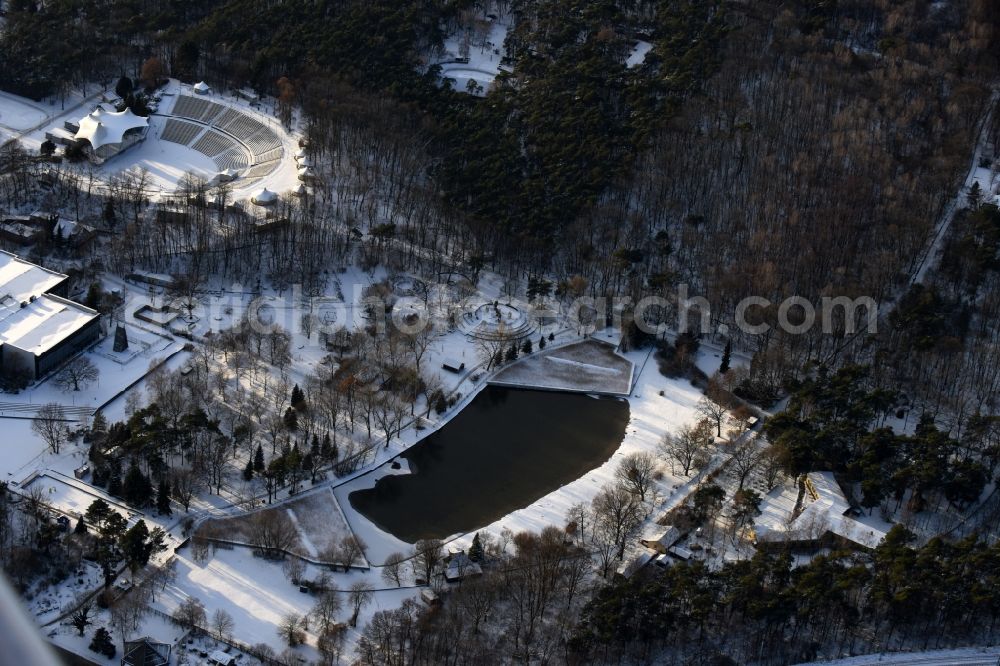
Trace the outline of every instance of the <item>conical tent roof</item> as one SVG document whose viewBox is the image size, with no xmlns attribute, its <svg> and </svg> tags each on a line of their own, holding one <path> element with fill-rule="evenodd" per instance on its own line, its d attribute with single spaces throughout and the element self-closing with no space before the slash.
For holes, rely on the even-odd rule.
<svg viewBox="0 0 1000 666">
<path fill-rule="evenodd" d="M 278 197 L 277 194 L 265 188 L 264 188 L 253 195 L 252 199 L 253 203 L 260 205 L 266 205 L 276 202 Z"/>
</svg>

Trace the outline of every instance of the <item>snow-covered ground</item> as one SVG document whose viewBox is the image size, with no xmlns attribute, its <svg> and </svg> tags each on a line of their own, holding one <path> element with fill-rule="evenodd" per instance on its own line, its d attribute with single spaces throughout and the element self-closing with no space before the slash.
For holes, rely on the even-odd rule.
<svg viewBox="0 0 1000 666">
<path fill-rule="evenodd" d="M 626 67 L 633 68 L 643 63 L 648 53 L 653 47 L 651 43 L 645 41 L 639 40 L 635 45 L 626 60 Z"/>
<path fill-rule="evenodd" d="M 317 599 L 311 594 L 303 593 L 287 579 L 280 564 L 253 556 L 250 549 L 237 547 L 231 550 L 219 549 L 203 565 L 191 559 L 191 548 L 183 549 L 176 556 L 176 579 L 157 597 L 154 608 L 170 615 L 186 597 L 196 597 L 204 604 L 209 618 L 216 609 L 224 609 L 234 618 L 233 638 L 247 644 L 267 643 L 280 653 L 285 647 L 276 630 L 284 616 L 291 613 L 302 615 L 310 612 Z M 359 615 L 358 630 L 350 630 L 347 641 L 349 646 L 355 642 L 364 626 L 376 611 L 398 607 L 406 598 L 415 597 L 420 591 L 413 588 L 387 589 L 378 572 L 333 573 L 308 564 L 304 579 L 313 580 L 323 571 L 331 575 L 335 588 L 346 593 L 354 582 L 364 580 L 377 589 L 373 596 L 373 602 Z M 307 631 L 311 645 L 298 648 L 298 652 L 310 660 L 316 660 L 315 634 Z M 345 609 L 338 620 L 344 622 L 350 618 L 344 594 Z"/>
<path fill-rule="evenodd" d="M 172 192 L 185 175 L 192 174 L 207 180 L 215 176 L 218 170 L 211 158 L 187 146 L 160 140 L 159 135 L 166 121 L 160 117 L 151 117 L 149 133 L 145 141 L 110 159 L 100 167 L 99 172 L 104 178 L 108 178 L 120 172 L 131 169 L 144 169 L 148 172 L 150 190 L 157 191 Z"/>
<path fill-rule="evenodd" d="M 97 564 L 83 560 L 75 571 L 71 572 L 64 584 L 57 586 L 46 585 L 38 591 L 29 590 L 25 596 L 29 611 L 33 614 L 38 622 L 43 624 L 55 618 L 78 598 L 103 584 L 103 573 Z"/>
<path fill-rule="evenodd" d="M 318 491 L 284 503 L 271 510 L 286 512 L 298 534 L 298 542 L 291 547 L 292 551 L 305 557 L 323 562 L 332 562 L 329 556 L 330 549 L 351 533 L 332 490 L 328 488 L 323 488 Z M 245 543 L 249 543 L 247 519 L 252 513 L 241 516 L 211 521 L 204 524 L 202 528 L 203 532 L 219 538 Z M 361 566 L 365 562 L 355 562 Z"/>
<path fill-rule="evenodd" d="M 147 347 L 124 362 L 117 361 L 112 351 L 113 336 L 108 336 L 93 349 L 85 354 L 100 372 L 95 383 L 78 392 L 60 390 L 51 377 L 17 394 L 2 394 L 4 409 L 0 409 L 0 426 L 4 434 L 0 441 L 0 477 L 18 483 L 35 471 L 49 469 L 72 477 L 74 469 L 87 462 L 87 448 L 77 441 L 64 445 L 58 454 L 51 453 L 45 444 L 31 429 L 30 411 L 45 404 L 54 403 L 70 408 L 67 414 L 70 418 L 75 418 L 104 404 L 129 385 L 142 379 L 149 371 L 151 363 L 174 355 L 172 362 L 179 362 L 187 355 L 181 351 L 183 344 L 175 340 L 153 337 L 157 344 Z M 111 420 L 124 417 L 124 395 L 121 400 L 116 401 L 104 411 Z"/>
<path fill-rule="evenodd" d="M 617 354 L 612 346 L 592 340 L 588 340 L 566 346 L 538 351 L 521 359 L 496 375 L 491 381 L 495 384 L 582 392 L 607 393 L 626 395 L 630 391 L 634 363 Z"/>
<path fill-rule="evenodd" d="M 72 478 L 61 475 L 56 472 L 46 472 L 34 478 L 28 483 L 22 486 L 26 491 L 36 488 L 41 490 L 45 503 L 58 510 L 75 517 L 83 515 L 91 504 L 98 499 L 102 499 L 129 520 L 141 514 L 116 500 L 106 493 L 95 487 Z"/>
<path fill-rule="evenodd" d="M 96 609 L 91 618 L 92 624 L 86 630 L 84 636 L 79 636 L 77 630 L 69 625 L 69 620 L 64 620 L 57 625 L 46 629 L 46 636 L 52 643 L 69 652 L 76 654 L 93 663 L 118 666 L 122 659 L 120 636 L 112 628 L 108 611 Z M 158 641 L 173 645 L 180 640 L 185 632 L 167 618 L 156 614 L 149 614 L 142 623 L 141 629 L 138 635 L 154 637 Z M 103 627 L 112 632 L 112 639 L 116 642 L 117 651 L 115 657 L 109 659 L 87 649 L 97 627 Z M 176 645 L 171 653 L 177 655 L 178 651 Z"/>
<path fill-rule="evenodd" d="M 481 96 L 487 92 L 501 69 L 501 62 L 504 56 L 504 43 L 512 19 L 508 16 L 493 19 L 482 17 L 474 21 L 472 26 L 457 31 L 446 38 L 444 44 L 444 54 L 436 60 L 441 67 L 441 77 L 452 81 L 453 89 L 460 91 L 470 91 Z"/>
<path fill-rule="evenodd" d="M 994 666 L 1000 659 L 1000 647 L 978 647 L 958 649 L 937 650 L 909 653 L 884 653 L 864 655 L 829 661 L 822 661 L 810 662 L 797 666 L 866 666 L 878 664 L 919 664 L 923 666 L 947 666 L 963 664 L 989 666 Z"/>
<path fill-rule="evenodd" d="M 995 169 L 979 166 L 973 171 L 972 183 L 978 183 L 983 197 L 986 202 L 1000 205 L 1000 173 Z"/>
<path fill-rule="evenodd" d="M 51 112 L 40 104 L 12 94 L 0 91 L 0 141 L 4 141 L 18 133 L 44 122 Z"/>
<path fill-rule="evenodd" d="M 313 558 L 343 536 L 335 495 L 352 531 L 369 545 L 367 557 L 376 568 L 368 573 L 332 574 L 340 590 L 362 577 L 381 588 L 379 566 L 390 552 L 410 550 L 408 545 L 381 531 L 352 509 L 346 499 L 351 491 L 371 485 L 383 473 L 408 473 L 405 464 L 397 471 L 385 464 L 458 413 L 488 383 L 476 341 L 440 322 L 422 365 L 458 403 L 440 416 L 421 402 L 415 407 L 423 422 L 421 430 L 409 426 L 386 447 L 376 440 L 368 464 L 351 479 L 328 479 L 297 497 L 282 496 L 277 510 L 292 511 L 304 554 Z M 638 374 L 629 402 L 632 416 L 623 442 L 610 461 L 526 507 L 480 529 L 497 533 L 506 528 L 517 531 L 564 525 L 566 510 L 573 504 L 590 501 L 601 488 L 612 481 L 620 458 L 634 451 L 654 451 L 664 434 L 698 419 L 695 407 L 702 394 L 687 381 L 662 378 L 648 351 L 577 356 L 571 343 L 580 337 L 556 324 L 536 334 L 557 333 L 547 351 L 560 361 L 543 361 L 536 351 L 528 360 L 553 367 L 540 369 L 541 374 L 565 371 L 603 381 L 621 381 L 627 393 L 631 374 Z M 247 547 L 219 551 L 202 565 L 192 560 L 190 550 L 178 553 L 178 578 L 165 595 L 157 595 L 157 609 L 169 613 L 187 594 L 203 600 L 209 613 L 224 607 L 236 620 L 235 638 L 246 643 L 267 642 L 280 651 L 283 647 L 275 629 L 283 613 L 305 613 L 315 600 L 286 581 L 281 565 L 254 558 Z M 134 312 L 143 305 L 163 306 L 163 290 L 105 275 L 105 288 L 119 290 L 127 300 L 123 313 L 133 346 L 125 355 L 111 351 L 111 336 L 89 355 L 101 371 L 100 383 L 77 395 L 66 395 L 47 381 L 17 397 L 38 405 L 51 400 L 97 406 L 117 396 L 103 411 L 110 421 L 124 419 L 128 393 L 143 394 L 149 363 L 180 351 L 182 342 L 171 338 L 168 331 L 134 319 Z M 302 385 L 329 352 L 315 338 L 306 336 L 299 325 L 305 311 L 327 315 L 338 323 L 358 324 L 364 288 L 374 282 L 398 280 L 381 269 L 369 272 L 354 267 L 331 271 L 324 293 L 316 300 L 264 285 L 261 297 L 275 320 L 292 333 L 292 363 L 284 370 L 288 381 Z M 5 420 L 5 432 L 15 433 L 18 444 L 0 464 L 11 480 L 23 480 L 34 471 L 52 470 L 40 479 L 55 507 L 75 514 L 85 509 L 94 495 L 67 476 L 86 459 L 86 446 L 68 444 L 59 455 L 48 454 L 25 420 Z M 255 296 L 215 279 L 209 279 L 190 331 L 196 338 L 233 325 Z M 204 494 L 192 503 L 192 515 L 237 516 L 244 510 L 225 492 L 223 496 Z M 687 492 L 689 480 L 664 472 L 650 517 L 674 495 Z M 376 592 L 376 602 L 361 615 L 360 628 L 375 610 L 397 606 L 415 590 Z M 502 281 L 491 275 L 482 276 L 479 299 L 501 299 Z M 462 374 L 442 370 L 443 359 L 458 359 L 467 365 Z M 161 640 L 172 641 L 177 629 L 150 627 L 148 633 Z M 173 355 L 165 366 L 174 370 L 191 361 L 187 351 Z M 150 524 L 176 529 L 180 514 L 168 519 L 145 516 Z M 246 390 L 267 391 L 261 380 L 241 379 Z M 57 641 L 75 645 L 71 629 L 61 629 Z M 619 337 L 615 331 L 603 331 L 596 337 L 614 344 Z M 459 546 L 468 543 L 471 533 L 458 539 Z M 132 382 L 138 383 L 125 394 L 117 395 Z M 310 648 L 303 648 L 306 658 L 314 658 Z M 320 572 L 310 566 L 307 578 Z M 344 480 L 333 495 L 329 489 Z"/>
</svg>

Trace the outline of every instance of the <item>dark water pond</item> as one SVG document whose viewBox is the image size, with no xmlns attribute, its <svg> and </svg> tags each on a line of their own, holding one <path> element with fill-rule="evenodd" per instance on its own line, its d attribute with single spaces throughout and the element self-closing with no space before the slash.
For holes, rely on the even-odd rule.
<svg viewBox="0 0 1000 666">
<path fill-rule="evenodd" d="M 374 488 L 350 493 L 350 504 L 382 529 L 409 543 L 422 538 L 440 538 L 486 525 L 529 504 L 607 461 L 622 442 L 630 415 L 627 401 L 566 393 L 487 387 L 451 421 L 404 453 L 414 474 L 383 477 Z"/>
</svg>

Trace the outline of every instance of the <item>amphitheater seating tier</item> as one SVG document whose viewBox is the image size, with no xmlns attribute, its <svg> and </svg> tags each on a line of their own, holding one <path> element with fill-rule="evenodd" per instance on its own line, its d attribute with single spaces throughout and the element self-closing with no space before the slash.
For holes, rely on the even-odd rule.
<svg viewBox="0 0 1000 666">
<path fill-rule="evenodd" d="M 224 171 L 228 169 L 242 169 L 248 166 L 249 162 L 245 152 L 240 146 L 235 146 L 213 158 L 220 171 Z"/>
<path fill-rule="evenodd" d="M 202 131 L 203 126 L 193 123 L 173 118 L 169 118 L 166 123 L 160 137 L 162 140 L 175 143 L 182 145 L 189 145 L 197 136 Z"/>
<path fill-rule="evenodd" d="M 284 150 L 280 147 L 260 154 L 255 154 L 254 158 L 257 163 L 262 163 L 279 160 L 283 157 Z"/>
<path fill-rule="evenodd" d="M 218 132 L 209 130 L 196 142 L 191 146 L 196 150 L 204 154 L 209 157 L 214 157 L 228 150 L 236 147 L 236 142 L 229 137 Z"/>
<path fill-rule="evenodd" d="M 183 94 L 178 96 L 172 112 L 173 118 L 168 119 L 161 136 L 164 140 L 189 146 L 213 159 L 220 171 L 231 169 L 243 169 L 255 163 L 243 176 L 247 179 L 259 179 L 271 173 L 277 168 L 284 153 L 281 140 L 277 134 L 265 124 L 238 110 L 201 98 Z M 202 132 L 204 126 L 187 121 L 197 121 L 213 128 Z"/>
<path fill-rule="evenodd" d="M 244 175 L 245 178 L 261 178 L 270 174 L 279 166 L 279 160 L 273 160 L 267 162 L 259 163 L 248 170 Z"/>
<path fill-rule="evenodd" d="M 206 100 L 183 94 L 178 96 L 172 112 L 173 115 L 206 123 L 210 123 L 225 107 L 216 103 Z"/>
</svg>

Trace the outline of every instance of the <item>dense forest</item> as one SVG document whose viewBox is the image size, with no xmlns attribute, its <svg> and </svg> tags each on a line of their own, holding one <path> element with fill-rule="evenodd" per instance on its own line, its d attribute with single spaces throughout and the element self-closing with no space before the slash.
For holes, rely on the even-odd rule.
<svg viewBox="0 0 1000 666">
<path fill-rule="evenodd" d="M 42 3 L 10 2 L 0 52 L 0 86 L 36 96 L 127 74 L 140 78 L 142 62 L 156 55 L 175 76 L 225 87 L 250 86 L 302 107 L 324 185 L 316 207 L 291 215 L 303 223 L 271 264 L 292 251 L 308 266 L 317 243 L 335 256 L 344 252 L 343 235 L 356 226 L 437 250 L 474 268 L 485 263 L 513 278 L 548 272 L 565 294 L 577 291 L 596 296 L 661 294 L 671 301 L 679 283 L 709 300 L 713 326 L 727 323 L 739 345 L 759 354 L 745 391 L 766 398 L 806 361 L 851 358 L 869 363 L 900 348 L 897 332 L 873 341 L 869 336 L 740 334 L 733 325 L 735 304 L 750 294 L 778 301 L 793 294 L 814 301 L 825 295 L 868 296 L 887 305 L 906 289 L 969 162 L 997 71 L 997 7 L 984 0 L 947 3 L 815 2 L 737 4 L 705 1 L 616 3 L 518 2 L 482 5 L 470 2 L 358 3 L 176 2 Z M 439 86 L 431 56 L 449 33 L 486 10 L 512 17 L 504 52 L 510 65 L 482 99 Z M 125 250 L 132 263 L 247 243 L 178 229 L 178 247 L 145 247 L 136 227 Z M 959 376 L 954 356 L 920 362 L 885 381 L 908 381 L 947 361 L 946 377 Z M 932 287 L 936 298 L 953 301 L 943 290 L 989 289 L 988 261 L 970 283 Z M 654 47 L 638 68 L 623 63 L 636 38 L 650 39 Z M 951 378 L 932 402 L 952 407 L 960 389 Z M 966 294 L 957 322 L 971 320 L 970 307 L 991 307 Z M 949 261 L 970 249 L 955 237 Z M 756 315 L 773 324 L 777 305 Z M 114 205 L 123 206 L 129 187 L 125 182 Z M 836 334 L 859 322 L 835 322 Z M 996 365 L 961 361 L 972 369 Z M 675 311 L 657 312 L 674 324 Z M 259 267 L 239 260 L 226 266 Z"/>
</svg>

